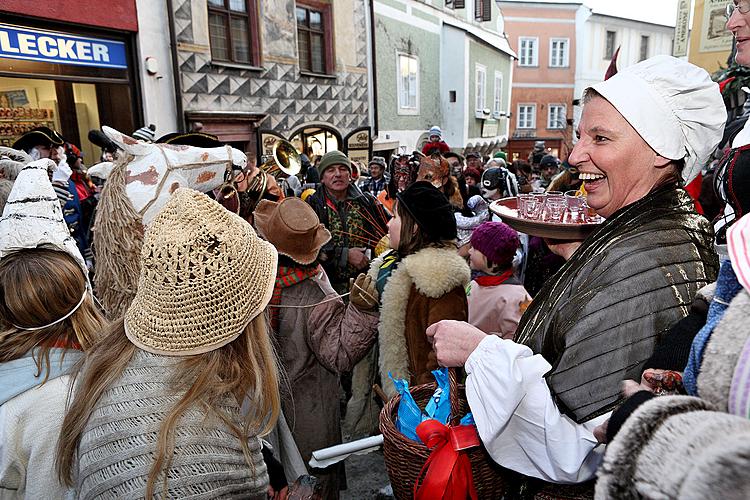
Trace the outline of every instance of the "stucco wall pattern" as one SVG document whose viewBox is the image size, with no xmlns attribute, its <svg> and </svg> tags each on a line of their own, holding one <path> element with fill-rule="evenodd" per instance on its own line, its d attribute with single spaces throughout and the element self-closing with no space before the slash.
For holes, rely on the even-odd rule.
<svg viewBox="0 0 750 500">
<path fill-rule="evenodd" d="M 301 75 L 297 64 L 296 26 L 294 20 L 294 2 L 290 0 L 262 0 L 259 19 L 261 34 L 262 69 L 256 70 L 216 65 L 212 64 L 205 23 L 206 0 L 174 0 L 176 33 L 178 42 L 178 60 L 181 78 L 184 111 L 227 111 L 268 114 L 262 125 L 284 135 L 307 122 L 325 122 L 331 124 L 344 134 L 355 128 L 367 125 L 369 112 L 367 78 L 367 35 L 364 0 L 333 2 L 337 17 L 347 15 L 345 3 L 351 4 L 350 21 L 356 27 L 354 41 L 356 59 L 348 64 L 337 55 L 335 79 Z M 334 31 L 334 45 L 352 44 L 351 38 L 344 40 Z"/>
</svg>

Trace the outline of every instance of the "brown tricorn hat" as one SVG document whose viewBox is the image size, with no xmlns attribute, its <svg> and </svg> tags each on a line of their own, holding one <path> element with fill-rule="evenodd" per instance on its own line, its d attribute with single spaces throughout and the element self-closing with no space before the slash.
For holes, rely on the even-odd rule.
<svg viewBox="0 0 750 500">
<path fill-rule="evenodd" d="M 321 247 L 331 239 L 331 234 L 320 222 L 316 213 L 307 203 L 296 197 L 289 197 L 277 202 L 266 200 L 261 200 L 254 212 L 254 222 L 260 235 L 276 247 L 278 253 L 286 256 L 303 265 L 310 264 L 316 260 Z"/>
</svg>

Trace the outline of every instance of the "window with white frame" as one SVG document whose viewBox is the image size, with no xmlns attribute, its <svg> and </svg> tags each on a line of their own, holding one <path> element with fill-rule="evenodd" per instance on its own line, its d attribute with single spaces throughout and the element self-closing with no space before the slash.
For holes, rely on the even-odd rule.
<svg viewBox="0 0 750 500">
<path fill-rule="evenodd" d="M 398 112 L 401 114 L 417 114 L 419 109 L 419 62 L 416 57 L 406 54 L 397 54 L 397 68 Z"/>
<path fill-rule="evenodd" d="M 519 37 L 519 49 L 518 53 L 519 57 L 519 66 L 538 66 L 538 37 Z"/>
<path fill-rule="evenodd" d="M 477 64 L 475 68 L 475 109 L 478 114 L 483 114 L 483 112 L 486 107 L 486 69 L 484 66 Z"/>
<path fill-rule="evenodd" d="M 532 129 L 536 128 L 536 104 L 518 104 L 517 123 L 517 129 Z"/>
<path fill-rule="evenodd" d="M 549 67 L 569 67 L 569 39 L 565 38 L 552 38 L 550 41 L 550 52 Z"/>
<path fill-rule="evenodd" d="M 547 129 L 564 129 L 567 123 L 566 120 L 566 106 L 559 104 L 552 104 L 548 106 L 548 120 Z"/>
<path fill-rule="evenodd" d="M 503 79 L 503 75 L 500 71 L 495 71 L 494 76 L 494 87 L 493 112 L 493 117 L 498 118 L 502 110 L 502 99 Z"/>
</svg>

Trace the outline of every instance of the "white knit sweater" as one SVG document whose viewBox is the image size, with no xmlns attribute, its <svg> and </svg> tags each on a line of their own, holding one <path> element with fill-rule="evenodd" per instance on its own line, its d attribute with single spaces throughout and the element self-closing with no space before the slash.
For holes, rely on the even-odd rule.
<svg viewBox="0 0 750 500">
<path fill-rule="evenodd" d="M 157 446 L 156 441 L 161 422 L 183 393 L 173 391 L 169 385 L 173 368 L 179 359 L 155 355 L 138 350 L 121 377 L 106 391 L 97 404 L 83 434 L 79 449 L 77 492 L 80 499 L 141 498 L 145 495 L 145 486 Z M 156 483 L 156 497 L 202 499 L 229 498 L 265 498 L 268 484 L 268 477 L 257 437 L 250 437 L 249 442 L 253 469 L 246 463 L 239 440 L 222 422 L 209 418 L 196 407 L 185 413 L 176 427 L 174 456 L 168 474 L 168 492 L 165 496 L 162 491 L 162 474 Z M 240 422 L 240 407 L 227 396 L 223 410 Z"/>
</svg>

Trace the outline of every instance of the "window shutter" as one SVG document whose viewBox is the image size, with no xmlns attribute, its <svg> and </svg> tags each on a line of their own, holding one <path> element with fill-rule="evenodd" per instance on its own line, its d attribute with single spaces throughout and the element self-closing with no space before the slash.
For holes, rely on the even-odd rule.
<svg viewBox="0 0 750 500">
<path fill-rule="evenodd" d="M 491 0 L 481 0 L 481 7 L 482 5 L 481 14 L 481 21 L 491 21 Z"/>
<path fill-rule="evenodd" d="M 480 20 L 482 14 L 483 8 L 484 0 L 474 0 L 474 16 L 475 20 Z"/>
<path fill-rule="evenodd" d="M 453 5 L 455 9 L 464 9 L 465 7 L 465 0 L 453 0 Z"/>
</svg>

